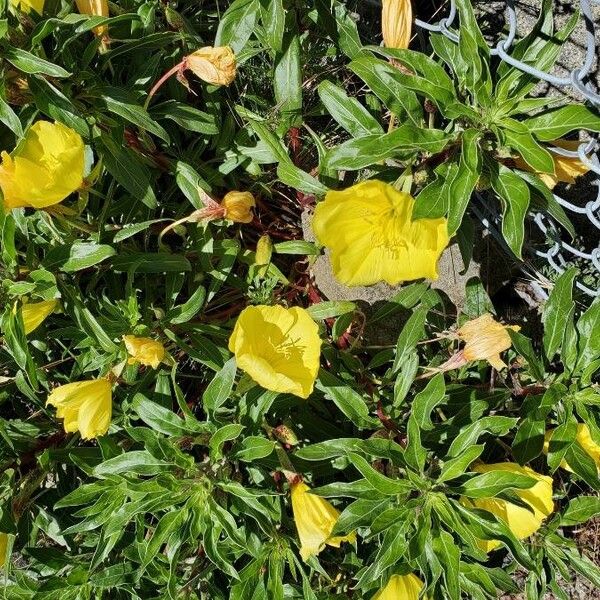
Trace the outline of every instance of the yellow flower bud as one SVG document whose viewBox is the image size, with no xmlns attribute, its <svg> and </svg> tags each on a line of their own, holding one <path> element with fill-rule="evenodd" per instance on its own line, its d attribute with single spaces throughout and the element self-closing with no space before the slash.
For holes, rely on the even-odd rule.
<svg viewBox="0 0 600 600">
<path fill-rule="evenodd" d="M 525 466 L 521 466 L 515 463 L 506 462 L 493 464 L 481 464 L 473 466 L 472 470 L 479 473 L 502 471 L 531 477 L 537 482 L 530 488 L 513 490 L 516 495 L 529 506 L 529 509 L 498 498 L 468 498 L 462 497 L 460 500 L 463 505 L 488 511 L 506 523 L 517 539 L 524 539 L 530 536 L 540 528 L 543 522 L 554 510 L 552 483 L 552 478 L 540 474 Z M 498 547 L 501 542 L 493 540 L 480 540 L 478 544 L 484 551 L 488 552 Z"/>
<path fill-rule="evenodd" d="M 0 568 L 4 566 L 6 559 L 7 550 L 8 546 L 8 536 L 6 533 L 0 532 Z"/>
<path fill-rule="evenodd" d="M 260 266 L 264 265 L 268 265 L 270 263 L 273 250 L 273 246 L 272 241 L 269 235 L 264 235 L 259 238 L 257 244 L 255 256 L 255 264 Z"/>
<path fill-rule="evenodd" d="M 390 577 L 385 587 L 381 589 L 373 596 L 371 600 L 418 600 L 420 592 L 424 585 L 422 581 L 414 574 L 400 575 L 395 574 Z"/>
<path fill-rule="evenodd" d="M 24 327 L 24 331 L 26 335 L 32 332 L 39 327 L 44 320 L 58 307 L 58 301 L 54 299 L 50 300 L 37 302 L 30 302 L 24 303 L 21 308 L 21 314 Z"/>
<path fill-rule="evenodd" d="M 248 192 L 231 191 L 225 195 L 221 202 L 221 206 L 224 210 L 224 217 L 229 220 L 240 223 L 250 223 L 253 219 L 252 208 L 256 206 L 255 200 L 252 194 Z"/>
<path fill-rule="evenodd" d="M 110 426 L 112 411 L 112 387 L 109 381 L 105 379 L 89 380 L 65 384 L 54 389 L 47 398 L 46 405 L 51 405 L 57 408 L 56 417 L 64 420 L 63 425 L 66 433 L 79 431 L 83 439 L 93 439 L 105 434 Z"/>
<path fill-rule="evenodd" d="M 310 493 L 310 487 L 302 482 L 291 484 L 291 497 L 293 514 L 300 541 L 300 555 L 304 561 L 317 554 L 327 545 L 338 548 L 345 541 L 355 544 L 356 538 L 355 531 L 345 536 L 330 536 L 341 513 L 325 499 L 319 496 Z"/>
<path fill-rule="evenodd" d="M 507 331 L 508 329 L 519 330 L 519 326 L 505 326 L 498 322 L 489 314 L 485 314 L 467 322 L 457 332 L 460 339 L 466 342 L 463 351 L 463 356 L 468 361 L 487 360 L 497 371 L 507 366 L 499 355 L 511 346 L 511 339 Z"/>
<path fill-rule="evenodd" d="M 146 337 L 140 337 L 129 335 L 123 337 L 127 351 L 130 356 L 128 360 L 128 364 L 133 364 L 140 363 L 146 366 L 150 366 L 155 369 L 159 366 L 165 356 L 165 349 L 162 343 L 156 340 Z"/>
<path fill-rule="evenodd" d="M 109 8 L 107 0 L 76 0 L 76 4 L 80 14 L 107 17 L 109 16 Z M 108 30 L 106 25 L 97 26 L 93 31 L 98 36 L 102 36 L 106 34 Z"/>
<path fill-rule="evenodd" d="M 39 15 L 42 15 L 44 7 L 45 0 L 10 0 L 10 2 L 14 7 L 27 14 L 29 14 L 32 10 Z"/>
<path fill-rule="evenodd" d="M 84 164 L 84 144 L 81 136 L 68 127 L 60 123 L 52 123 L 45 121 L 37 121 L 28 130 L 24 139 L 10 155 L 6 152 L 1 152 L 2 162 L 0 166 L 0 185 L 3 195 L 3 202 L 5 210 L 23 207 L 41 208 L 57 204 L 81 187 L 83 182 Z"/>
<path fill-rule="evenodd" d="M 229 46 L 217 47 L 208 46 L 210 47 L 204 47 L 192 53 L 185 58 L 185 68 L 191 71 L 198 77 L 209 84 L 226 86 L 232 83 L 236 75 L 236 59 L 233 51 Z"/>
<path fill-rule="evenodd" d="M 412 22 L 413 18 L 411 0 L 383 0 L 382 15 L 382 30 L 384 45 L 389 48 L 396 48 L 401 49 L 408 48 L 412 34 Z"/>
</svg>

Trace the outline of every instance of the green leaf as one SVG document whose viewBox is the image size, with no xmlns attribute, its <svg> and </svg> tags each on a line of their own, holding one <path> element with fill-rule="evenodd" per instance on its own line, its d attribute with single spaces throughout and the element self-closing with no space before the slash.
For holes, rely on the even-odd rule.
<svg viewBox="0 0 600 600">
<path fill-rule="evenodd" d="M 484 433 L 489 433 L 498 436 L 506 435 L 517 423 L 519 419 L 504 416 L 494 415 L 484 417 L 466 426 L 454 437 L 447 454 L 448 457 L 456 457 L 478 441 L 479 437 Z"/>
<path fill-rule="evenodd" d="M 61 270 L 68 273 L 76 272 L 93 266 L 105 260 L 110 257 L 115 255 L 116 252 L 113 247 L 105 244 L 87 243 L 75 243 L 70 247 L 68 259 L 61 265 Z"/>
<path fill-rule="evenodd" d="M 136 474 L 149 476 L 161 473 L 172 467 L 170 463 L 156 458 L 149 452 L 145 450 L 137 450 L 124 453 L 109 459 L 93 468 L 93 475 L 99 478 L 125 473 L 129 475 Z"/>
<path fill-rule="evenodd" d="M 165 318 L 171 324 L 179 324 L 186 323 L 196 316 L 201 310 L 206 299 L 206 289 L 202 286 L 198 286 L 189 299 L 184 304 L 172 308 L 167 314 Z"/>
<path fill-rule="evenodd" d="M 573 526 L 585 523 L 592 518 L 600 514 L 600 497 L 596 496 L 580 496 L 571 499 L 567 507 L 561 516 L 561 526 Z"/>
<path fill-rule="evenodd" d="M 210 412 L 216 411 L 225 403 L 232 393 L 237 368 L 234 357 L 231 357 L 222 368 L 213 378 L 207 387 L 202 397 L 202 402 L 205 409 Z"/>
<path fill-rule="evenodd" d="M 266 35 L 267 41 L 271 49 L 275 52 L 281 52 L 282 48 L 282 43 L 284 36 L 286 13 L 285 9 L 283 5 L 283 0 L 260 0 L 261 6 L 261 19 Z"/>
<path fill-rule="evenodd" d="M 348 456 L 353 465 L 363 476 L 375 490 L 385 495 L 391 495 L 404 494 L 410 492 L 413 486 L 409 480 L 392 479 L 375 470 L 364 457 L 351 451 Z"/>
<path fill-rule="evenodd" d="M 600 299 L 597 298 L 578 320 L 576 325 L 579 337 L 577 369 L 581 370 L 600 357 L 600 335 L 597 334 L 600 330 Z"/>
<path fill-rule="evenodd" d="M 161 253 L 151 253 L 135 252 L 137 253 L 126 254 L 115 256 L 110 263 L 115 272 L 132 272 L 148 274 L 177 272 L 178 273 L 191 271 L 191 264 L 184 256 L 175 254 Z"/>
<path fill-rule="evenodd" d="M 506 127 L 503 131 L 506 138 L 506 144 L 518 152 L 529 166 L 535 171 L 543 173 L 554 173 L 554 161 L 550 152 L 536 142 L 532 135 L 527 131 L 516 131 Z"/>
<path fill-rule="evenodd" d="M 323 196 L 329 190 L 319 180 L 294 165 L 286 155 L 286 159 L 278 164 L 277 171 L 277 175 L 282 182 L 291 187 L 307 194 L 313 194 L 319 196 Z"/>
<path fill-rule="evenodd" d="M 425 337 L 425 325 L 428 313 L 428 309 L 424 307 L 418 307 L 411 315 L 405 324 L 398 338 L 396 345 L 396 354 L 392 371 L 396 372 L 403 363 L 405 359 L 416 347 L 417 343 Z"/>
<path fill-rule="evenodd" d="M 18 48 L 4 46 L 0 51 L 0 56 L 12 64 L 21 71 L 28 74 L 41 74 L 57 78 L 66 78 L 72 75 L 62 67 L 40 58 L 29 52 Z"/>
<path fill-rule="evenodd" d="M 19 118 L 10 106 L 4 99 L 0 98 L 0 121 L 12 131 L 17 138 L 23 137 L 23 130 Z"/>
<path fill-rule="evenodd" d="M 512 445 L 513 454 L 519 464 L 523 465 L 538 457 L 542 452 L 545 439 L 545 421 L 528 417 L 523 420 L 516 433 Z"/>
<path fill-rule="evenodd" d="M 199 423 L 189 422 L 184 420 L 172 411 L 150 400 L 141 393 L 137 393 L 133 398 L 132 402 L 132 406 L 141 420 L 153 429 L 166 435 L 177 436 L 187 435 L 191 432 L 196 432 L 204 430 Z"/>
<path fill-rule="evenodd" d="M 219 428 L 210 438 L 209 445 L 212 460 L 217 460 L 222 457 L 222 447 L 225 442 L 237 439 L 244 429 L 244 425 L 232 423 Z"/>
<path fill-rule="evenodd" d="M 600 132 L 600 117 L 597 112 L 581 104 L 571 104 L 552 110 L 543 112 L 539 115 L 525 120 L 524 123 L 532 134 L 538 139 L 542 141 L 552 141 L 560 138 L 572 131 L 584 129 L 596 132 Z"/>
<path fill-rule="evenodd" d="M 461 494 L 473 498 L 490 498 L 511 489 L 528 489 L 532 487 L 537 483 L 536 479 L 522 474 L 505 471 L 490 471 L 477 475 L 470 479 L 461 486 Z"/>
<path fill-rule="evenodd" d="M 237 55 L 244 49 L 254 30 L 259 16 L 260 6 L 258 0 L 234 0 L 229 6 L 220 19 L 214 44 L 216 46 L 230 46 Z"/>
<path fill-rule="evenodd" d="M 565 337 L 565 333 L 569 325 L 568 318 L 572 310 L 575 305 L 572 296 L 573 282 L 578 272 L 576 268 L 572 267 L 561 274 L 554 284 L 553 290 L 544 306 L 542 316 L 542 322 L 544 326 L 543 341 L 545 353 L 548 360 L 552 360 L 559 349 Z M 573 327 L 572 321 L 569 326 Z"/>
<path fill-rule="evenodd" d="M 277 443 L 260 436 L 248 436 L 241 441 L 240 448 L 235 455 L 237 459 L 247 462 L 252 462 L 269 456 L 274 450 Z"/>
<path fill-rule="evenodd" d="M 216 117 L 212 114 L 200 110 L 192 106 L 173 100 L 169 100 L 151 108 L 150 115 L 156 119 L 169 119 L 185 130 L 191 131 L 207 135 L 217 135 L 219 132 L 219 126 Z"/>
<path fill-rule="evenodd" d="M 357 306 L 354 302 L 346 301 L 323 301 L 323 302 L 312 304 L 307 310 L 313 319 L 318 320 L 326 319 L 355 311 Z"/>
<path fill-rule="evenodd" d="M 300 37 L 296 35 L 284 36 L 284 45 L 283 52 L 277 57 L 274 74 L 274 88 L 277 105 L 283 119 L 283 127 L 287 128 L 300 125 L 302 120 L 302 73 L 300 43 Z"/>
<path fill-rule="evenodd" d="M 454 458 L 444 461 L 440 475 L 437 481 L 441 483 L 442 482 L 449 481 L 464 474 L 468 468 L 481 454 L 486 446 L 483 445 L 473 445 Z"/>
<path fill-rule="evenodd" d="M 412 403 L 411 412 L 411 417 L 415 419 L 420 429 L 426 431 L 430 431 L 434 429 L 434 425 L 431 420 L 431 412 L 438 406 L 443 403 L 446 397 L 446 391 L 443 373 L 438 373 L 428 382 L 425 388 L 416 395 Z"/>
</svg>

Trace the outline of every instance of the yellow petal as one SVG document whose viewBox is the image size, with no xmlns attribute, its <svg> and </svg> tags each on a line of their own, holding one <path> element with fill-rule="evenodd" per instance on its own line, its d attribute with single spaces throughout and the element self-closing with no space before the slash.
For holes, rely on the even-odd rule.
<svg viewBox="0 0 600 600">
<path fill-rule="evenodd" d="M 406 575 L 392 575 L 385 586 L 376 593 L 371 600 L 418 600 L 420 592 L 424 586 L 423 582 L 414 574 L 408 574 Z"/>
<path fill-rule="evenodd" d="M 0 568 L 4 566 L 6 559 L 7 550 L 8 546 L 8 536 L 6 533 L 0 532 Z"/>
<path fill-rule="evenodd" d="M 81 14 L 96 16 L 109 17 L 109 8 L 107 0 L 76 0 L 76 4 L 78 9 Z M 101 36 L 105 34 L 108 30 L 107 26 L 103 25 L 97 27 L 93 30 L 96 35 Z"/>
<path fill-rule="evenodd" d="M 382 7 L 382 30 L 384 45 L 389 48 L 408 48 L 412 33 L 412 7 L 411 0 L 383 0 Z"/>
<path fill-rule="evenodd" d="M 222 47 L 204 47 L 187 56 L 185 60 L 185 66 L 201 79 L 206 82 L 215 85 L 229 85 L 235 79 L 236 71 L 236 60 L 235 55 L 230 47 L 226 46 Z"/>
<path fill-rule="evenodd" d="M 159 366 L 165 356 L 165 349 L 162 343 L 151 338 L 126 335 L 123 338 L 127 351 L 131 358 L 127 361 L 130 364 L 140 363 L 147 366 L 150 366 L 155 369 Z"/>
<path fill-rule="evenodd" d="M 66 432 L 79 431 L 83 439 L 91 439 L 105 434 L 109 427 L 112 413 L 112 394 L 110 381 L 103 379 L 98 380 L 90 380 L 66 384 L 54 389 L 47 398 L 46 405 L 51 405 L 57 408 L 56 417 L 64 419 L 63 425 Z"/>
<path fill-rule="evenodd" d="M 21 310 L 21 315 L 23 320 L 24 330 L 26 335 L 34 331 L 58 306 L 58 301 L 54 299 L 53 300 L 34 302 L 29 302 L 22 305 Z"/>
<path fill-rule="evenodd" d="M 236 222 L 243 223 L 250 223 L 253 219 L 252 209 L 256 204 L 254 197 L 250 192 L 231 191 L 227 193 L 221 201 L 221 205 L 224 210 L 224 215 L 226 219 Z"/>
<path fill-rule="evenodd" d="M 290 393 L 306 399 L 312 392 L 319 368 L 321 340 L 318 333 L 318 327 L 305 309 L 294 307 L 289 309 L 279 306 L 251 306 L 244 309 L 239 316 L 229 341 L 229 350 L 235 354 L 237 365 L 264 388 L 281 393 Z"/>
<path fill-rule="evenodd" d="M 409 194 L 395 190 L 391 185 L 375 180 L 370 180 L 355 185 L 342 191 L 329 191 L 324 200 L 317 205 L 313 220 L 313 229 L 319 242 L 329 249 L 333 271 L 338 280 L 347 285 L 369 285 L 382 281 L 395 285 L 401 282 L 422 278 L 437 279 L 437 261 L 449 241 L 446 219 L 425 219 L 411 220 L 415 201 Z"/>
<path fill-rule="evenodd" d="M 52 123 L 45 121 L 37 121 L 28 130 L 24 139 L 10 156 L 3 151 L 0 169 L 0 186 L 2 190 L 4 207 L 9 210 L 20 207 L 43 208 L 60 202 L 81 187 L 83 181 L 84 163 L 84 145 L 81 136 L 71 129 L 59 123 Z"/>
<path fill-rule="evenodd" d="M 10 0 L 10 3 L 18 9 L 25 13 L 29 13 L 32 11 L 36 12 L 38 15 L 42 15 L 44 6 L 45 0 Z"/>
<path fill-rule="evenodd" d="M 513 490 L 517 496 L 527 504 L 530 509 L 522 507 L 498 498 L 479 498 L 475 499 L 461 498 L 461 502 L 467 506 L 472 506 L 490 512 L 506 523 L 517 539 L 525 539 L 537 531 L 541 526 L 543 522 L 554 510 L 554 503 L 552 497 L 552 478 L 540 474 L 525 466 L 521 466 L 516 463 L 507 462 L 492 464 L 477 464 L 472 467 L 473 471 L 481 473 L 496 471 L 506 471 L 511 473 L 525 475 L 537 481 L 531 488 Z M 480 547 L 486 551 L 494 549 L 501 544 L 496 541 L 481 541 Z"/>
<path fill-rule="evenodd" d="M 326 544 L 339 548 L 341 542 L 347 541 L 353 543 L 357 540 L 354 532 L 346 536 L 330 537 L 340 513 L 325 499 L 309 492 L 309 486 L 302 482 L 291 484 L 291 495 L 293 515 L 300 541 L 300 552 L 302 559 L 306 561 L 310 556 L 317 555 Z"/>
</svg>

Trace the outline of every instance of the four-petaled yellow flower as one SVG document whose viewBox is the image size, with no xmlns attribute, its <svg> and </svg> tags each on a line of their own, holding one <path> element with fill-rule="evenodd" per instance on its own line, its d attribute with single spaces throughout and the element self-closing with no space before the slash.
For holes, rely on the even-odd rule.
<svg viewBox="0 0 600 600">
<path fill-rule="evenodd" d="M 356 533 L 352 532 L 346 536 L 332 536 L 331 534 L 338 519 L 340 512 L 325 499 L 319 496 L 310 493 L 310 487 L 303 482 L 291 483 L 291 497 L 293 514 L 300 541 L 300 555 L 304 561 L 318 554 L 327 545 L 339 548 L 341 543 L 346 541 L 352 543 L 356 542 Z"/>
<path fill-rule="evenodd" d="M 150 366 L 155 369 L 159 366 L 165 356 L 165 349 L 162 343 L 151 338 L 145 337 L 140 337 L 126 334 L 123 338 L 127 351 L 130 356 L 128 360 L 129 365 L 140 363 L 146 366 Z"/>
<path fill-rule="evenodd" d="M 552 157 L 554 161 L 554 174 L 538 172 L 533 169 L 519 156 L 514 157 L 515 166 L 519 169 L 534 172 L 545 183 L 548 188 L 553 189 L 560 182 L 570 184 L 575 183 L 577 177 L 585 174 L 590 170 L 588 166 L 582 162 L 579 158 L 564 156 L 551 152 Z M 561 139 L 550 142 L 550 146 L 554 146 L 571 151 L 577 151 L 582 142 L 577 140 L 559 140 Z"/>
<path fill-rule="evenodd" d="M 200 49 L 187 56 L 184 60 L 184 70 L 190 70 L 198 77 L 209 84 L 229 86 L 235 78 L 236 74 L 236 58 L 232 49 L 229 46 L 217 47 L 208 46 Z"/>
<path fill-rule="evenodd" d="M 401 49 L 408 48 L 412 33 L 412 17 L 413 17 L 411 0 L 383 0 L 382 13 L 382 30 L 384 45 L 389 48 L 397 48 Z"/>
<path fill-rule="evenodd" d="M 598 469 L 600 470 L 600 446 L 594 442 L 591 436 L 589 428 L 586 424 L 580 422 L 577 426 L 576 440 L 583 449 L 594 461 Z M 544 452 L 548 452 L 549 448 L 549 444 L 552 438 L 553 430 L 551 430 L 546 433 L 544 446 Z M 574 472 L 564 459 L 559 465 L 567 471 Z"/>
<path fill-rule="evenodd" d="M 498 322 L 489 314 L 485 314 L 467 322 L 457 332 L 460 339 L 466 342 L 462 352 L 464 359 L 468 361 L 486 360 L 498 371 L 506 366 L 499 354 L 511 347 L 511 339 L 507 329 L 519 330 L 519 326 L 505 326 Z"/>
<path fill-rule="evenodd" d="M 105 434 L 110 426 L 112 411 L 112 387 L 110 382 L 105 379 L 89 380 L 65 384 L 54 389 L 47 398 L 46 405 L 51 405 L 57 408 L 56 417 L 64 420 L 63 427 L 66 433 L 79 431 L 83 439 L 93 439 Z"/>
<path fill-rule="evenodd" d="M 229 350 L 235 354 L 237 365 L 255 381 L 266 389 L 281 393 L 290 393 L 305 399 L 312 393 L 319 368 L 321 340 L 318 331 L 318 327 L 306 310 L 296 307 L 288 309 L 281 306 L 261 306 L 248 306 L 240 313 L 229 341 Z"/>
<path fill-rule="evenodd" d="M 423 582 L 414 574 L 400 575 L 395 574 L 390 577 L 386 585 L 375 594 L 371 600 L 418 600 L 420 592 L 424 586 Z"/>
<path fill-rule="evenodd" d="M 37 121 L 28 130 L 24 139 L 10 155 L 6 152 L 1 152 L 2 162 L 0 166 L 0 187 L 2 191 L 5 211 L 20 207 L 42 208 L 59 203 L 82 186 L 83 181 L 84 165 L 84 144 L 80 135 L 68 127 L 58 122 Z"/>
<path fill-rule="evenodd" d="M 472 467 L 473 472 L 484 473 L 495 471 L 505 471 L 530 477 L 538 481 L 531 488 L 514 490 L 515 494 L 529 506 L 531 510 L 498 498 L 461 498 L 461 502 L 465 505 L 488 511 L 506 523 L 517 539 L 524 539 L 530 536 L 540 528 L 543 521 L 554 511 L 554 504 L 552 498 L 552 478 L 540 474 L 525 466 L 521 466 L 516 463 L 507 462 L 492 464 L 479 464 Z M 489 552 L 502 544 L 497 540 L 480 540 L 479 545 L 483 551 Z"/>
<path fill-rule="evenodd" d="M 32 10 L 39 15 L 42 15 L 44 7 L 45 0 L 10 0 L 11 4 L 23 12 L 29 14 Z"/>
<path fill-rule="evenodd" d="M 58 301 L 54 299 L 50 300 L 37 302 L 27 302 L 22 305 L 21 309 L 21 313 L 24 329 L 26 335 L 32 332 L 39 327 L 44 320 L 58 307 Z"/>
<path fill-rule="evenodd" d="M 76 4 L 78 9 L 81 14 L 87 15 L 107 17 L 109 16 L 109 8 L 107 0 L 76 0 Z M 108 29 L 106 25 L 97 26 L 93 31 L 98 36 L 102 36 L 106 34 Z"/>
<path fill-rule="evenodd" d="M 256 207 L 256 202 L 254 197 L 250 192 L 230 191 L 223 198 L 220 205 L 223 210 L 223 217 L 231 221 L 241 223 L 248 223 L 252 222 L 253 218 L 252 208 Z"/>
<path fill-rule="evenodd" d="M 6 559 L 7 550 L 8 546 L 8 536 L 6 533 L 0 532 L 0 568 L 4 566 Z"/>
<path fill-rule="evenodd" d="M 320 243 L 330 249 L 333 272 L 339 281 L 349 286 L 368 285 L 383 281 L 395 286 L 398 282 L 424 278 L 437 279 L 437 261 L 449 241 L 446 220 L 442 218 L 412 220 L 414 198 L 381 181 L 371 180 L 362 182 L 342 191 L 329 191 L 324 200 L 316 206 L 313 222 L 313 229 Z"/>
</svg>

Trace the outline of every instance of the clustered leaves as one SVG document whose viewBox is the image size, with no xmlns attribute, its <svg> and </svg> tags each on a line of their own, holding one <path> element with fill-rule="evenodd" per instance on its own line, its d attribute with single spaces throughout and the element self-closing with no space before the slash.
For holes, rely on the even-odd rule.
<svg viewBox="0 0 600 600">
<path fill-rule="evenodd" d="M 549 107 L 549 99 L 533 97 L 536 79 L 492 57 L 469 1 L 458 0 L 457 42 L 433 32 L 418 50 L 412 36 L 413 8 L 426 20 L 434 7 L 384 0 L 382 9 L 340 0 L 120 1 L 0 0 L 0 149 L 0 332 L 0 559 L 5 598 L 50 600 L 183 598 L 230 599 L 491 599 L 524 585 L 527 598 L 569 597 L 564 585 L 575 573 L 600 587 L 600 568 L 576 542 L 574 531 L 600 513 L 600 391 L 600 300 L 586 306 L 576 295 L 574 268 L 559 276 L 544 307 L 517 322 L 497 313 L 479 279 L 468 280 L 464 305 L 457 308 L 425 278 L 436 279 L 438 258 L 453 239 L 468 262 L 473 243 L 470 203 L 478 193 L 499 210 L 506 244 L 520 258 L 530 209 L 547 213 L 572 235 L 576 232 L 551 192 L 555 185 L 571 185 L 589 169 L 576 134 L 600 131 L 600 116 L 582 104 Z M 537 68 L 550 69 L 577 21 L 577 14 L 555 32 L 551 0 L 544 0 L 537 26 L 510 49 L 514 57 Z M 311 268 L 322 253 L 342 284 L 402 283 L 387 301 L 368 308 L 351 301 L 330 301 L 315 284 Z"/>
</svg>

